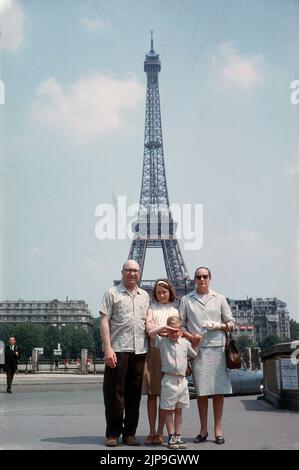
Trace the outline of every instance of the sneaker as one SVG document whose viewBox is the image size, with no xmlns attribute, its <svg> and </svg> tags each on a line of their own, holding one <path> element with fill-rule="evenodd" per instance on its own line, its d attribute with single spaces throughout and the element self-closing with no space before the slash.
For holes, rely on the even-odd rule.
<svg viewBox="0 0 299 470">
<path fill-rule="evenodd" d="M 180 435 L 176 435 L 177 445 L 178 443 L 179 449 L 185 449 L 187 448 L 187 444 L 186 443 Z"/>
<path fill-rule="evenodd" d="M 179 449 L 179 446 L 177 442 L 177 439 L 175 435 L 169 435 L 168 442 L 168 446 L 166 446 L 170 449 Z"/>
</svg>

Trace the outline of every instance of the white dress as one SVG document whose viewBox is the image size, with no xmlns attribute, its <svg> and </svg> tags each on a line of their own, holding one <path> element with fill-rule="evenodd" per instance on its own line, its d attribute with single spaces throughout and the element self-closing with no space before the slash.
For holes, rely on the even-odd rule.
<svg viewBox="0 0 299 470">
<path fill-rule="evenodd" d="M 201 295 L 195 290 L 182 298 L 180 306 L 181 316 L 184 322 L 188 325 L 189 331 L 203 334 L 203 336 L 197 357 L 192 360 L 192 374 L 197 396 L 202 396 L 230 394 L 232 390 L 229 375 L 227 371 L 225 352 L 225 336 L 224 332 L 218 329 L 204 332 L 202 326 L 204 321 L 224 322 L 233 321 L 233 317 L 230 309 L 224 296 L 209 289 L 209 293 Z"/>
<path fill-rule="evenodd" d="M 197 356 L 192 363 L 192 373 L 197 396 L 203 396 L 221 394 L 232 394 L 232 389 L 230 379 L 227 370 L 225 352 L 225 346 L 214 347 L 201 347 Z M 207 295 L 198 295 L 204 303 L 207 299 Z"/>
<path fill-rule="evenodd" d="M 159 349 L 154 346 L 153 347 L 149 341 L 148 354 L 147 352 L 144 368 L 142 390 L 142 394 L 151 395 L 160 395 L 161 381 L 161 366 L 160 353 Z M 150 305 L 153 315 L 153 321 L 156 326 L 162 326 L 166 325 L 167 319 L 171 316 L 179 317 L 179 313 L 177 308 L 177 304 L 173 302 L 165 304 L 154 302 Z"/>
</svg>

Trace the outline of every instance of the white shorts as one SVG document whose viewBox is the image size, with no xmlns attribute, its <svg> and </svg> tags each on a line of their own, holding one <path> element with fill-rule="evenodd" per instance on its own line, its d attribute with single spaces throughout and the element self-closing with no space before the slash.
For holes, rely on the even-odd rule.
<svg viewBox="0 0 299 470">
<path fill-rule="evenodd" d="M 176 376 L 168 374 L 164 374 L 161 384 L 160 408 L 163 410 L 173 410 L 176 408 L 189 408 L 189 399 L 188 382 L 185 376 Z"/>
</svg>

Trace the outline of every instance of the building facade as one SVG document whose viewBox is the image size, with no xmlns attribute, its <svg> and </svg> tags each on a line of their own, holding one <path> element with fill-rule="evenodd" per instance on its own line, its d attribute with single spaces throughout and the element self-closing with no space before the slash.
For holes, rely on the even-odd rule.
<svg viewBox="0 0 299 470">
<path fill-rule="evenodd" d="M 81 327 L 87 331 L 91 330 L 93 323 L 93 318 L 86 302 L 82 300 L 68 300 L 68 297 L 65 301 L 61 301 L 54 299 L 49 301 L 41 300 L 33 300 L 27 301 L 20 299 L 16 301 L 12 301 L 8 300 L 4 301 L 0 301 L 0 323 L 12 323 L 17 324 L 19 323 L 30 322 L 34 324 L 41 324 L 47 326 L 51 326 L 62 327 L 66 325 L 70 325 L 76 327 Z"/>
<path fill-rule="evenodd" d="M 280 338 L 282 342 L 290 339 L 289 313 L 288 312 L 286 303 L 276 298 L 268 298 L 264 299 L 258 298 L 253 301 L 254 322 L 256 334 L 256 338 L 258 342 L 267 336 L 276 335 Z"/>
<path fill-rule="evenodd" d="M 238 338 L 245 336 L 247 337 L 255 343 L 261 343 L 267 336 L 276 335 L 279 337 L 282 342 L 289 340 L 290 336 L 289 316 L 286 303 L 276 298 L 258 298 L 254 299 L 250 298 L 249 299 L 241 300 L 227 299 L 236 322 L 235 335 Z"/>
<path fill-rule="evenodd" d="M 238 300 L 231 299 L 227 299 L 229 304 L 232 311 L 233 316 L 235 320 L 235 326 L 234 335 L 238 338 L 245 336 L 253 342 L 256 342 L 254 323 L 254 319 L 252 303 L 252 299 Z"/>
</svg>

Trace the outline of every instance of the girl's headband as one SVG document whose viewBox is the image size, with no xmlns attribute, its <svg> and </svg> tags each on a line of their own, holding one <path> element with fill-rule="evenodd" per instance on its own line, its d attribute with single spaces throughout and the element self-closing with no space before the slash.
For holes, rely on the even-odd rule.
<svg viewBox="0 0 299 470">
<path fill-rule="evenodd" d="M 167 285 L 165 286 L 169 287 L 169 284 L 166 282 L 162 280 L 160 281 L 158 281 L 156 285 L 157 285 L 157 286 L 162 284 L 163 285 Z"/>
</svg>

